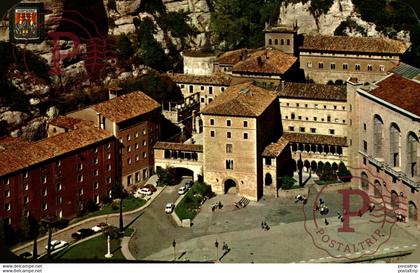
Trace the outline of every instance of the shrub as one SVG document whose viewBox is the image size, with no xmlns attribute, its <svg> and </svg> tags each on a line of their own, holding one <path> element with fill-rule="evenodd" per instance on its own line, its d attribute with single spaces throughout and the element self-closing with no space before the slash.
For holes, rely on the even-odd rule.
<svg viewBox="0 0 420 273">
<path fill-rule="evenodd" d="M 296 181 L 293 177 L 289 176 L 285 176 L 281 177 L 281 188 L 285 190 L 291 189 L 294 185 L 295 185 Z"/>
</svg>

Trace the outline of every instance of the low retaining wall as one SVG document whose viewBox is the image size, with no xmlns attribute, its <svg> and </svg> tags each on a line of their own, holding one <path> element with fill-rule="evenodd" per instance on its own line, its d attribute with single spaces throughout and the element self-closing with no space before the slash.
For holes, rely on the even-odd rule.
<svg viewBox="0 0 420 273">
<path fill-rule="evenodd" d="M 312 187 L 318 191 L 329 192 L 336 192 L 337 190 L 348 189 L 356 189 L 358 188 L 358 184 L 355 182 L 342 182 L 340 183 L 328 184 L 322 185 L 318 185 L 316 184 Z"/>
</svg>

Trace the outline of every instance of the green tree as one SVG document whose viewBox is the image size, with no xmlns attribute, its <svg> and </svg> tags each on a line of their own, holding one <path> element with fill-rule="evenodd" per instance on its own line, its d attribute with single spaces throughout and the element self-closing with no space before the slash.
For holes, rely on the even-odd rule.
<svg viewBox="0 0 420 273">
<path fill-rule="evenodd" d="M 158 168 L 156 171 L 157 176 L 158 174 L 158 185 L 170 185 L 174 183 L 175 182 L 175 178 L 174 171 L 172 167 L 169 167 L 165 168 Z"/>
<path fill-rule="evenodd" d="M 133 56 L 134 52 L 132 45 L 132 43 L 129 38 L 126 34 L 123 34 L 119 36 L 117 40 L 117 52 L 119 56 L 122 60 L 131 58 Z"/>
</svg>

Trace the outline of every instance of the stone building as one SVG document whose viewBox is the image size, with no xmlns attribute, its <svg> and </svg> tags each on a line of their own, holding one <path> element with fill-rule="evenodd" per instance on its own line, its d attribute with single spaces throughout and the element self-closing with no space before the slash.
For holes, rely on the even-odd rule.
<svg viewBox="0 0 420 273">
<path fill-rule="evenodd" d="M 184 65 L 184 74 L 201 75 L 211 75 L 214 71 L 214 63 L 217 57 L 214 52 L 199 51 L 191 50 L 187 50 L 182 53 Z"/>
<path fill-rule="evenodd" d="M 180 89 L 185 99 L 193 94 L 198 93 L 200 94 L 200 109 L 204 108 L 207 105 L 214 100 L 216 96 L 222 93 L 227 87 L 231 85 L 232 81 L 232 76 L 221 73 L 215 73 L 212 75 L 195 75 L 172 73 L 167 74 L 177 85 Z"/>
<path fill-rule="evenodd" d="M 419 225 L 419 212 L 420 196 L 419 192 L 420 174 L 420 146 L 419 142 L 420 122 L 420 83 L 396 74 L 392 74 L 373 84 L 367 85 L 358 82 L 354 79 L 348 80 L 348 93 L 349 117 L 352 121 L 349 126 L 350 164 L 354 178 L 360 180 L 361 188 L 367 191 L 374 198 L 384 197 L 387 205 L 396 212 L 404 215 L 409 224 Z"/>
<path fill-rule="evenodd" d="M 292 26 L 292 27 L 284 25 L 266 25 L 264 30 L 265 36 L 265 48 L 273 48 L 292 55 L 297 55 L 298 36 L 297 34 L 298 30 L 297 26 Z"/>
<path fill-rule="evenodd" d="M 259 85 L 265 88 L 272 88 L 280 84 L 281 80 L 295 80 L 298 75 L 298 65 L 297 58 L 278 50 L 269 48 L 267 49 L 258 50 L 250 54 L 244 59 L 232 66 L 232 76 L 238 79 L 255 81 Z"/>
<path fill-rule="evenodd" d="M 300 158 L 304 162 L 305 170 L 316 169 L 319 164 L 330 164 L 333 168 L 337 169 L 340 161 L 347 165 L 348 156 L 347 137 L 348 125 L 346 87 L 341 86 L 318 84 L 311 84 L 288 82 L 280 85 L 277 90 L 279 98 L 282 123 L 286 138 L 290 141 L 291 145 L 293 159 L 296 163 Z"/>
<path fill-rule="evenodd" d="M 210 104 L 202 110 L 203 126 L 203 172 L 205 181 L 211 185 L 213 191 L 220 194 L 234 191 L 252 200 L 257 200 L 264 194 L 263 173 L 263 164 L 262 155 L 267 145 L 278 140 L 281 132 L 281 127 L 279 114 L 279 105 L 277 101 L 277 95 L 273 92 L 257 87 L 250 83 L 245 83 L 232 86 L 222 93 Z"/>
<path fill-rule="evenodd" d="M 0 206 L 0 217 L 14 229 L 21 227 L 23 218 L 31 215 L 38 220 L 48 216 L 70 219 L 76 216 L 85 209 L 89 202 L 99 204 L 104 196 L 111 196 L 111 189 L 117 181 L 117 140 L 112 133 L 96 127 L 91 122 L 64 117 L 58 117 L 50 122 L 49 131 L 53 133 L 50 137 L 36 142 L 27 142 L 17 138 L 3 139 L 0 143 Z"/>
<path fill-rule="evenodd" d="M 161 130 L 160 131 L 161 109 L 160 104 L 142 92 L 138 91 L 123 95 L 69 114 L 69 116 L 83 119 L 93 121 L 96 126 L 110 132 L 119 139 L 119 151 L 121 155 L 118 166 L 121 176 L 123 186 L 126 188 L 135 183 L 140 182 L 148 178 L 152 172 L 154 163 L 153 146 L 160 138 Z"/>
<path fill-rule="evenodd" d="M 233 66 L 239 62 L 244 60 L 247 58 L 248 54 L 253 52 L 255 50 L 250 50 L 245 48 L 241 48 L 241 49 L 234 50 L 225 52 L 218 56 L 215 62 L 214 63 L 214 71 L 217 72 L 221 72 L 227 74 L 231 74 L 232 72 Z"/>
<path fill-rule="evenodd" d="M 360 37 L 336 36 L 313 36 L 305 35 L 303 38 L 303 43 L 299 48 L 299 56 L 300 68 L 304 71 L 306 79 L 310 79 L 317 83 L 325 83 L 339 80 L 344 82 L 350 77 L 357 78 L 359 82 L 372 82 L 380 79 L 387 75 L 388 72 L 400 64 L 400 59 L 409 47 L 409 45 L 401 41 L 384 38 Z"/>
</svg>

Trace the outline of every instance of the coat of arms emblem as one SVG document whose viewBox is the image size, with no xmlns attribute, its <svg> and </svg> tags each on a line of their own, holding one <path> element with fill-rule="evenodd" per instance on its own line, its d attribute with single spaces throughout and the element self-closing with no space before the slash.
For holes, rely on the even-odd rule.
<svg viewBox="0 0 420 273">
<path fill-rule="evenodd" d="M 22 42 L 39 42 L 43 40 L 44 32 L 44 18 L 43 3 L 24 3 L 26 4 L 21 4 L 15 7 L 11 10 L 9 15 L 10 20 L 9 25 L 10 37 L 10 41 L 19 43 Z"/>
</svg>

